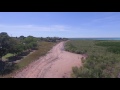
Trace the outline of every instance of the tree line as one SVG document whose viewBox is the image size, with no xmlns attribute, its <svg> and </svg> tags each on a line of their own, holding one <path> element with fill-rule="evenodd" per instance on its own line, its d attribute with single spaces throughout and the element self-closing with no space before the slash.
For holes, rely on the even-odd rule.
<svg viewBox="0 0 120 90">
<path fill-rule="evenodd" d="M 54 37 L 45 37 L 47 38 L 40 37 L 39 40 L 41 41 L 54 42 L 65 41 L 69 39 L 66 38 Z"/>
<path fill-rule="evenodd" d="M 14 63 L 14 61 L 19 60 L 20 60 L 24 57 L 22 56 L 27 56 L 31 51 L 36 50 L 40 48 L 42 48 L 44 47 L 40 45 L 43 43 L 52 42 L 56 43 L 57 42 L 63 41 L 68 39 L 67 38 L 53 37 L 45 37 L 47 38 L 40 37 L 36 37 L 30 36 L 30 35 L 26 37 L 22 35 L 18 37 L 14 37 L 10 36 L 5 32 L 1 32 L 0 35 L 0 77 L 1 75 L 4 76 L 6 74 L 8 74 L 12 72 L 14 70 L 20 67 Z M 4 58 L 2 61 L 2 57 L 9 54 L 9 53 L 13 55 L 14 56 L 11 56 L 4 61 Z"/>
<path fill-rule="evenodd" d="M 38 43 L 41 41 L 53 42 L 57 42 L 65 40 L 67 40 L 67 38 L 52 37 L 45 37 L 47 38 L 39 37 L 40 38 L 31 36 L 24 37 L 26 36 L 15 37 L 11 37 L 5 32 L 1 32 L 0 35 L 0 57 L 2 60 L 2 56 L 6 55 L 7 53 L 11 53 L 15 55 L 21 54 L 22 52 L 34 50 L 35 48 L 35 51 L 38 47 Z"/>
<path fill-rule="evenodd" d="M 8 53 L 13 53 L 15 55 L 21 54 L 22 52 L 27 51 L 32 49 L 36 49 L 38 45 L 37 42 L 38 41 L 37 38 L 33 37 L 34 36 L 29 36 L 27 37 L 21 36 L 17 38 L 13 37 L 10 37 L 6 32 L 2 32 L 1 34 L 0 32 L 0 58 L 2 58 L 2 56 L 6 55 Z"/>
</svg>

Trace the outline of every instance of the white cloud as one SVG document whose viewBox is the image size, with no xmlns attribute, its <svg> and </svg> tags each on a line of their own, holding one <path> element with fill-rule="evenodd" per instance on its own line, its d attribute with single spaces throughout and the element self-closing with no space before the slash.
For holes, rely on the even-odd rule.
<svg viewBox="0 0 120 90">
<path fill-rule="evenodd" d="M 98 22 L 106 20 L 109 20 L 113 18 L 111 16 L 109 17 L 100 18 L 92 20 L 92 22 Z"/>
<path fill-rule="evenodd" d="M 120 21 L 120 17 L 118 17 L 117 15 L 113 15 L 113 16 L 107 16 L 107 17 L 97 18 L 85 23 L 81 24 L 87 26 L 88 25 L 88 26 L 94 25 L 94 24 L 100 23 L 104 25 L 104 24 L 115 23 L 115 22 L 119 22 Z M 105 23 L 103 24 L 103 23 Z"/>
<path fill-rule="evenodd" d="M 61 25 L 55 25 L 43 26 L 29 25 L 4 25 L 0 24 L 0 32 L 1 30 L 4 31 L 48 31 L 52 32 L 57 31 L 68 31 L 71 29 L 67 26 Z"/>
<path fill-rule="evenodd" d="M 103 21 L 111 22 L 115 21 L 120 20 L 120 18 L 116 16 L 107 16 L 109 17 L 100 18 L 92 20 L 92 22 L 105 22 Z"/>
</svg>

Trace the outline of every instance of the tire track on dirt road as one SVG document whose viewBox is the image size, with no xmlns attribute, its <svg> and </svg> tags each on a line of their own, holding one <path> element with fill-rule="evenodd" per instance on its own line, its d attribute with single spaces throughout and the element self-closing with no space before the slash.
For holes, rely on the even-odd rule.
<svg viewBox="0 0 120 90">
<path fill-rule="evenodd" d="M 69 78 L 72 71 L 72 67 L 75 66 L 81 66 L 81 61 L 82 55 L 78 54 L 71 53 L 66 51 L 64 51 L 64 44 L 65 42 L 64 41 L 59 43 L 50 50 L 49 53 L 48 53 L 44 56 L 40 57 L 39 59 L 32 63 L 27 67 L 20 72 L 19 72 L 13 77 L 16 78 L 64 78 L 62 77 L 66 78 Z"/>
</svg>

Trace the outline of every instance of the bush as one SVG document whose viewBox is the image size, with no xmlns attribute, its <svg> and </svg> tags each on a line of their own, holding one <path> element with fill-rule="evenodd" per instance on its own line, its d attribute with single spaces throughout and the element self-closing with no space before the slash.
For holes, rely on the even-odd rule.
<svg viewBox="0 0 120 90">
<path fill-rule="evenodd" d="M 81 78 L 116 78 L 120 76 L 119 73 L 120 75 L 120 64 L 119 66 L 120 62 L 120 41 L 96 41 L 90 40 L 92 41 L 88 40 L 90 41 L 84 40 L 75 40 L 67 42 L 65 47 L 69 47 L 66 49 L 71 52 L 72 52 L 71 48 L 75 47 L 75 53 L 85 54 L 89 55 L 88 56 L 86 60 L 82 59 L 83 66 L 78 68 L 79 67 L 73 67 L 72 70 L 73 71 L 71 75 L 72 75 L 72 77 L 76 78 L 80 77 Z"/>
</svg>

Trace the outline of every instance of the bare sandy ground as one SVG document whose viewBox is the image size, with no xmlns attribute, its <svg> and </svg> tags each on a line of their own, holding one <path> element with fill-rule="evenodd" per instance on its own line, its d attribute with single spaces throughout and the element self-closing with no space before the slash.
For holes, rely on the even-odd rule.
<svg viewBox="0 0 120 90">
<path fill-rule="evenodd" d="M 20 72 L 19 72 L 13 77 L 16 78 L 70 78 L 70 75 L 72 71 L 72 67 L 75 66 L 80 66 L 82 65 L 81 61 L 82 55 L 78 54 L 71 53 L 66 51 L 64 51 L 64 43 L 66 42 L 61 42 L 59 43 L 55 46 L 44 56 L 39 58 L 39 60 L 37 60 L 29 65 L 29 66 L 24 69 Z"/>
</svg>

